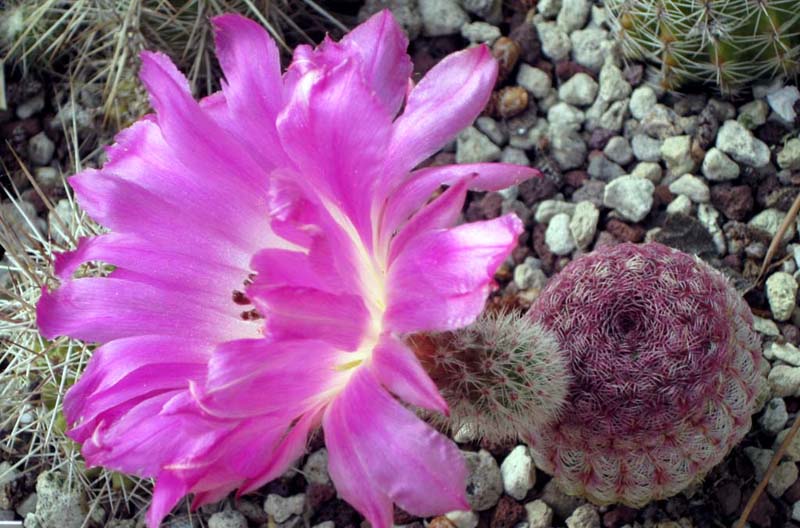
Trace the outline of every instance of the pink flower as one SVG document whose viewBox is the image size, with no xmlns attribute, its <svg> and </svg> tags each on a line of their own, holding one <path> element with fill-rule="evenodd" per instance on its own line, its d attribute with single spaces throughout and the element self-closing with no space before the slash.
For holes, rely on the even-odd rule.
<svg viewBox="0 0 800 528">
<path fill-rule="evenodd" d="M 394 502 L 413 514 L 425 516 L 468 507 L 464 495 L 465 468 L 457 448 L 398 401 L 446 413 L 448 406 L 401 337 L 408 332 L 452 329 L 471 323 L 482 310 L 496 267 L 507 257 L 523 227 L 514 215 L 455 227 L 468 189 L 497 190 L 535 175 L 535 170 L 501 163 L 414 169 L 473 121 L 489 98 L 498 68 L 485 46 L 447 56 L 415 87 L 408 80 L 413 66 L 405 52 L 407 41 L 388 10 L 368 20 L 338 43 L 328 40 L 316 49 L 300 46 L 288 71 L 281 77 L 277 47 L 257 24 L 234 15 L 215 18 L 218 55 L 226 77 L 222 91 L 196 103 L 184 78 L 163 54 L 144 53 L 141 75 L 156 111 L 120 133 L 103 169 L 85 171 L 69 179 L 81 206 L 110 232 L 81 242 L 75 251 L 56 257 L 60 288 L 43 292 L 37 313 L 42 334 L 50 338 L 63 335 L 102 344 L 63 404 L 73 438 L 82 444 L 86 462 L 157 479 L 148 524 L 155 527 L 183 495 L 194 493 L 194 507 L 220 499 L 235 488 L 246 494 L 283 473 L 304 451 L 309 432 L 322 425 L 329 454 L 329 471 L 339 493 L 377 527 L 390 527 Z M 107 278 L 72 278 L 79 265 L 100 260 L 116 267 Z M 430 197 L 443 183 L 450 188 L 428 204 Z"/>
</svg>

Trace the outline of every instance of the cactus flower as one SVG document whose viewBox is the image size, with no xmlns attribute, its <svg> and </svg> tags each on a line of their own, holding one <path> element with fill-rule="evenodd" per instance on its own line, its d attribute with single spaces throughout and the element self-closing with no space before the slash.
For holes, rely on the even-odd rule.
<svg viewBox="0 0 800 528">
<path fill-rule="evenodd" d="M 625 244 L 599 250 L 573 261 L 548 284 L 529 310 L 530 317 L 556 335 L 568 362 L 572 380 L 560 419 L 530 431 L 529 440 L 536 465 L 554 476 L 558 485 L 567 493 L 584 496 L 599 504 L 620 503 L 635 507 L 676 494 L 707 473 L 746 435 L 762 381 L 759 371 L 761 352 L 750 309 L 723 275 L 700 260 L 657 243 L 639 245 Z"/>
<path fill-rule="evenodd" d="M 533 169 L 498 163 L 414 169 L 472 122 L 488 101 L 498 69 L 485 45 L 447 56 L 414 87 L 405 35 L 387 10 L 362 24 L 337 43 L 328 39 L 318 47 L 300 46 L 283 76 L 276 46 L 256 23 L 231 15 L 215 18 L 217 52 L 225 77 L 221 91 L 198 102 L 192 98 L 186 80 L 163 54 L 144 53 L 141 74 L 156 111 L 119 134 L 103 168 L 87 170 L 69 178 L 79 204 L 109 232 L 80 241 L 76 251 L 56 256 L 55 272 L 61 284 L 44 290 L 38 305 L 38 324 L 47 338 L 64 335 L 101 344 L 63 404 L 72 438 L 81 443 L 86 462 L 157 480 L 147 522 L 154 528 L 184 495 L 194 494 L 193 507 L 221 499 L 235 488 L 245 494 L 282 475 L 304 451 L 309 433 L 321 425 L 329 454 L 329 473 L 339 493 L 377 527 L 392 526 L 393 503 L 422 517 L 465 507 L 465 467 L 457 448 L 399 401 L 444 413 L 448 406 L 401 337 L 410 332 L 448 330 L 470 324 L 481 312 L 497 266 L 509 255 L 523 226 L 514 215 L 456 226 L 467 191 L 501 189 L 537 174 Z M 98 260 L 114 267 L 107 277 L 75 277 L 82 264 Z M 449 188 L 436 198 L 429 199 L 442 184 Z"/>
</svg>

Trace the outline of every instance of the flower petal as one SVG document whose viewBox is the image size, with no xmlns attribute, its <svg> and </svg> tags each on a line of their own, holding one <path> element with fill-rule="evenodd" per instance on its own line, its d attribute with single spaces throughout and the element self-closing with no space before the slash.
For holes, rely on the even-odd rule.
<svg viewBox="0 0 800 528">
<path fill-rule="evenodd" d="M 429 426 L 391 397 L 379 384 L 369 369 L 360 369 L 355 372 L 344 390 L 329 407 L 323 419 L 323 426 L 329 454 L 329 471 L 340 495 L 358 509 L 374 527 L 382 528 L 392 526 L 392 501 L 414 515 L 428 516 L 469 508 L 465 494 L 467 471 L 460 453 L 452 442 Z"/>
<path fill-rule="evenodd" d="M 417 406 L 445 414 L 449 413 L 448 406 L 435 385 L 414 354 L 412 350 L 395 338 L 387 335 L 383 337 L 377 347 L 373 350 L 371 368 L 376 378 L 389 390 L 403 400 Z"/>
<path fill-rule="evenodd" d="M 385 328 L 400 333 L 420 331 L 455 329 L 471 323 L 481 311 L 492 284 L 495 270 L 511 252 L 524 228 L 520 220 L 511 214 L 493 220 L 462 225 L 446 230 L 427 232 L 413 239 L 391 265 L 388 280 L 388 307 L 384 322 Z"/>
<path fill-rule="evenodd" d="M 396 165 L 403 171 L 409 171 L 440 149 L 461 131 L 473 122 L 486 105 L 492 92 L 497 74 L 497 64 L 486 45 L 481 45 L 447 56 L 430 71 L 410 93 L 403 112 L 396 121 L 390 149 L 388 166 Z"/>
<path fill-rule="evenodd" d="M 146 514 L 146 520 L 148 528 L 156 528 L 160 526 L 162 521 L 170 512 L 180 499 L 188 493 L 188 489 L 185 483 L 178 478 L 168 472 L 164 472 L 158 476 L 153 492 L 152 500 Z"/>
</svg>

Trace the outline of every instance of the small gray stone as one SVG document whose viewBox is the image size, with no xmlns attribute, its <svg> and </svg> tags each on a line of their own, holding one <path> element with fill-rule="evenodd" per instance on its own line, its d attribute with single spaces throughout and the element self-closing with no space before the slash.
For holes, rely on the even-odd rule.
<svg viewBox="0 0 800 528">
<path fill-rule="evenodd" d="M 40 528 L 82 528 L 87 513 L 82 507 L 83 502 L 82 497 L 76 489 L 69 490 L 63 476 L 56 472 L 46 472 L 40 474 L 37 478 L 36 484 L 37 502 L 34 516 Z"/>
<path fill-rule="evenodd" d="M 792 520 L 800 522 L 800 501 L 796 501 L 792 506 L 792 510 L 791 515 Z"/>
<path fill-rule="evenodd" d="M 469 511 L 453 511 L 444 515 L 456 528 L 477 528 L 479 521 L 479 517 L 475 512 Z"/>
<path fill-rule="evenodd" d="M 772 434 L 778 434 L 785 426 L 789 417 L 785 402 L 782 398 L 774 398 L 765 405 L 763 416 L 760 419 L 760 423 L 764 430 Z"/>
<path fill-rule="evenodd" d="M 524 150 L 512 147 L 506 147 L 503 151 L 501 155 L 500 162 L 507 163 L 525 166 L 530 166 L 530 161 L 526 154 Z"/>
<path fill-rule="evenodd" d="M 774 112 L 782 119 L 790 123 L 794 121 L 797 116 L 795 110 L 795 105 L 800 98 L 800 92 L 796 86 L 786 86 L 778 90 L 774 91 L 767 95 L 767 101 Z"/>
<path fill-rule="evenodd" d="M 0 462 L 0 509 L 9 510 L 13 507 L 12 500 L 12 496 L 10 487 L 11 483 L 19 477 L 19 473 L 7 462 Z"/>
<path fill-rule="evenodd" d="M 269 515 L 278 523 L 282 523 L 286 521 L 294 515 L 302 515 L 305 507 L 306 499 L 306 495 L 303 493 L 288 497 L 284 497 L 276 494 L 269 494 L 265 501 L 264 508 L 265 512 Z"/>
<path fill-rule="evenodd" d="M 666 212 L 669 214 L 678 214 L 691 215 L 692 211 L 692 202 L 687 196 L 683 195 L 679 195 L 667 205 Z"/>
<path fill-rule="evenodd" d="M 727 249 L 726 239 L 724 233 L 719 225 L 719 220 L 720 214 L 712 205 L 705 203 L 700 203 L 697 212 L 697 216 L 698 220 L 712 237 L 718 255 L 723 256 Z"/>
<path fill-rule="evenodd" d="M 550 76 L 542 70 L 524 63 L 520 65 L 516 80 L 517 84 L 531 93 L 537 100 L 545 97 L 552 91 L 552 80 Z"/>
<path fill-rule="evenodd" d="M 422 18 L 423 30 L 424 34 L 428 36 L 444 36 L 460 33 L 460 30 L 463 25 L 470 22 L 469 17 L 456 0 L 418 0 L 419 10 Z"/>
<path fill-rule="evenodd" d="M 764 348 L 763 354 L 765 358 L 771 361 L 776 359 L 793 366 L 800 366 L 800 350 L 794 345 L 788 342 L 780 343 L 776 341 L 767 344 Z"/>
<path fill-rule="evenodd" d="M 309 455 L 302 469 L 303 474 L 309 483 L 320 484 L 330 484 L 331 482 L 328 472 L 328 452 L 324 447 Z"/>
<path fill-rule="evenodd" d="M 508 132 L 505 126 L 489 116 L 481 116 L 476 120 L 475 125 L 477 129 L 488 137 L 497 145 L 502 147 L 508 140 Z"/>
<path fill-rule="evenodd" d="M 621 132 L 627 115 L 629 102 L 628 98 L 623 100 L 613 102 L 601 116 L 597 124 L 601 128 L 616 132 Z"/>
<path fill-rule="evenodd" d="M 570 231 L 570 216 L 564 213 L 561 213 L 554 216 L 550 221 L 545 232 L 545 241 L 551 252 L 557 255 L 562 256 L 570 254 L 576 247 Z"/>
<path fill-rule="evenodd" d="M 548 58 L 556 62 L 561 61 L 567 58 L 571 50 L 571 42 L 567 33 L 553 22 L 538 22 L 536 26 L 542 46 L 542 53 Z"/>
<path fill-rule="evenodd" d="M 716 147 L 712 147 L 705 155 L 702 165 L 702 171 L 705 177 L 711 181 L 727 181 L 735 179 L 739 176 L 740 172 L 739 165 L 728 157 L 728 156 Z"/>
<path fill-rule="evenodd" d="M 718 133 L 716 143 L 717 148 L 730 156 L 736 161 L 755 168 L 760 168 L 766 166 L 770 160 L 770 152 L 768 146 L 762 141 L 754 137 L 751 131 L 747 129 L 736 121 L 728 120 L 723 124 Z"/>
<path fill-rule="evenodd" d="M 551 528 L 553 520 L 553 510 L 542 500 L 538 499 L 525 504 L 525 508 L 527 516 L 528 528 Z"/>
<path fill-rule="evenodd" d="M 800 434 L 797 434 L 788 445 L 784 457 L 791 461 L 796 462 L 800 461 Z M 791 428 L 787 428 L 778 433 L 775 439 L 772 448 L 776 452 L 780 445 L 782 445 Z"/>
<path fill-rule="evenodd" d="M 532 288 L 541 288 L 547 283 L 547 278 L 543 271 L 539 268 L 534 266 L 529 256 L 525 261 L 514 268 L 514 282 L 520 290 L 526 290 Z"/>
<path fill-rule="evenodd" d="M 481 18 L 500 23 L 500 8 L 501 10 L 500 0 L 461 0 L 461 3 L 464 9 L 473 14 Z"/>
<path fill-rule="evenodd" d="M 667 138 L 682 134 L 682 129 L 676 123 L 678 116 L 672 109 L 662 104 L 654 104 L 641 120 L 640 127 L 642 132 L 652 137 L 663 140 Z"/>
<path fill-rule="evenodd" d="M 759 213 L 750 220 L 747 224 L 752 228 L 762 230 L 771 237 L 776 236 L 785 218 L 784 212 L 774 208 L 768 208 Z M 782 241 L 787 242 L 793 238 L 795 234 L 796 228 L 794 223 L 790 223 L 784 236 Z"/>
<path fill-rule="evenodd" d="M 567 33 L 583 28 L 588 20 L 592 4 L 592 0 L 562 0 L 562 6 L 557 17 L 557 25 Z"/>
<path fill-rule="evenodd" d="M 629 108 L 632 116 L 638 120 L 642 120 L 657 103 L 657 96 L 653 88 L 647 85 L 636 88 L 633 92 L 629 104 Z"/>
<path fill-rule="evenodd" d="M 740 107 L 737 121 L 746 128 L 752 130 L 766 123 L 769 111 L 768 105 L 762 100 L 754 100 Z"/>
<path fill-rule="evenodd" d="M 19 104 L 16 109 L 16 115 L 18 119 L 27 119 L 44 109 L 45 101 L 43 94 L 37 94 L 37 95 Z"/>
<path fill-rule="evenodd" d="M 586 201 L 580 201 L 577 205 L 570 221 L 569 228 L 576 245 L 582 250 L 586 250 L 591 244 L 595 236 L 600 214 L 598 209 L 592 202 Z"/>
<path fill-rule="evenodd" d="M 709 201 L 710 197 L 710 190 L 708 186 L 702 179 L 687 173 L 682 176 L 669 185 L 669 190 L 674 194 L 684 195 L 691 199 L 694 203 L 705 203 Z"/>
<path fill-rule="evenodd" d="M 774 321 L 764 318 L 753 315 L 753 327 L 755 331 L 769 337 L 776 337 L 780 336 L 780 331 Z"/>
<path fill-rule="evenodd" d="M 474 44 L 485 43 L 490 45 L 502 35 L 502 34 L 499 28 L 493 25 L 480 21 L 464 24 L 461 28 L 461 36 Z"/>
<path fill-rule="evenodd" d="M 800 170 L 800 138 L 795 138 L 788 141 L 778 154 L 777 159 L 778 164 L 782 169 L 795 171 Z"/>
<path fill-rule="evenodd" d="M 671 174 L 676 175 L 680 175 L 693 172 L 697 168 L 697 164 L 692 155 L 691 143 L 692 139 L 691 136 L 684 135 L 666 138 L 661 147 L 661 156 Z"/>
<path fill-rule="evenodd" d="M 778 499 L 798 478 L 798 471 L 795 462 L 784 462 L 779 464 L 769 481 L 767 487 L 768 494 Z M 764 476 L 774 454 L 771 450 L 752 447 L 745 447 L 744 451 L 746 455 L 751 461 L 755 470 L 755 477 L 758 481 Z"/>
<path fill-rule="evenodd" d="M 542 201 L 536 206 L 536 210 L 534 216 L 535 223 L 549 223 L 555 215 L 564 213 L 570 216 L 574 213 L 576 206 L 575 204 L 558 200 L 547 199 Z"/>
<path fill-rule="evenodd" d="M 39 133 L 30 138 L 28 145 L 28 154 L 31 162 L 35 165 L 43 166 L 48 164 L 52 159 L 55 149 L 55 145 L 51 139 L 43 132 L 39 132 Z"/>
<path fill-rule="evenodd" d="M 800 367 L 793 367 L 785 365 L 776 365 L 770 370 L 767 378 L 772 397 L 781 397 L 796 396 L 800 387 Z"/>
<path fill-rule="evenodd" d="M 599 79 L 599 97 L 607 101 L 620 101 L 628 98 L 631 94 L 632 89 L 629 83 L 625 79 L 621 70 L 611 61 L 607 61 L 601 69 Z"/>
<path fill-rule="evenodd" d="M 523 500 L 530 489 L 532 489 L 536 482 L 536 469 L 526 446 L 520 446 L 515 447 L 504 460 L 500 468 L 503 481 L 504 490 L 506 494 L 518 500 Z"/>
<path fill-rule="evenodd" d="M 602 153 L 591 156 L 589 165 L 587 169 L 588 174 L 593 178 L 605 181 L 610 181 L 626 173 L 622 167 L 606 158 Z"/>
<path fill-rule="evenodd" d="M 586 500 L 576 497 L 567 495 L 562 491 L 558 487 L 554 480 L 550 480 L 545 486 L 540 499 L 553 509 L 556 516 L 566 519 L 571 516 L 574 511 L 581 505 L 586 504 Z"/>
<path fill-rule="evenodd" d="M 565 102 L 559 102 L 551 107 L 547 113 L 547 119 L 551 126 L 562 128 L 566 128 L 578 130 L 581 126 L 585 119 L 585 113 L 579 109 Z"/>
<path fill-rule="evenodd" d="M 422 19 L 419 12 L 417 0 L 367 0 L 362 8 L 359 10 L 358 17 L 359 22 L 363 22 L 373 15 L 384 9 L 390 9 L 394 17 L 406 33 L 410 40 L 415 40 L 419 35 L 422 29 Z"/>
<path fill-rule="evenodd" d="M 486 136 L 474 127 L 469 127 L 459 134 L 456 147 L 456 162 L 460 164 L 465 163 L 476 163 L 493 161 L 497 161 L 501 155 L 501 149 Z"/>
<path fill-rule="evenodd" d="M 558 164 L 560 169 L 564 171 L 580 167 L 584 164 L 587 154 L 587 146 L 580 134 L 576 130 L 560 127 L 551 127 L 549 131 L 551 142 L 551 154 Z"/>
<path fill-rule="evenodd" d="M 598 83 L 586 73 L 580 72 L 571 77 L 568 81 L 561 85 L 558 92 L 561 100 L 569 104 L 577 106 L 587 106 L 593 103 L 598 93 Z"/>
<path fill-rule="evenodd" d="M 655 184 L 657 184 L 661 181 L 662 175 L 662 170 L 660 164 L 653 162 L 639 162 L 631 173 L 632 176 L 641 177 L 649 180 Z"/>
<path fill-rule="evenodd" d="M 567 528 L 600 528 L 600 518 L 599 514 L 594 506 L 586 503 L 585 505 L 579 506 L 566 521 Z"/>
<path fill-rule="evenodd" d="M 634 155 L 639 161 L 653 162 L 657 162 L 661 160 L 661 153 L 662 141 L 650 137 L 644 134 L 635 134 L 632 139 L 631 144 Z"/>
<path fill-rule="evenodd" d="M 654 184 L 648 180 L 632 176 L 622 176 L 608 183 L 605 188 L 604 199 L 604 205 L 613 209 L 623 217 L 633 222 L 638 222 L 646 217 L 653 205 Z"/>
<path fill-rule="evenodd" d="M 228 511 L 218 512 L 211 515 L 208 521 L 208 528 L 247 528 L 248 526 L 247 520 L 243 514 L 237 511 L 227 510 Z"/>
<path fill-rule="evenodd" d="M 462 452 L 469 472 L 467 480 L 467 499 L 473 510 L 482 511 L 489 509 L 496 505 L 503 491 L 502 475 L 497 463 L 489 452 L 482 450 L 478 452 Z"/>
<path fill-rule="evenodd" d="M 615 136 L 610 139 L 603 151 L 606 156 L 611 160 L 621 165 L 625 165 L 631 162 L 634 157 L 633 151 L 628 140 L 621 136 Z"/>
<path fill-rule="evenodd" d="M 603 65 L 613 45 L 609 39 L 607 31 L 598 27 L 589 27 L 582 30 L 577 30 L 571 33 L 570 36 L 572 47 L 572 57 L 575 62 L 595 72 L 599 72 Z"/>
<path fill-rule="evenodd" d="M 548 19 L 552 19 L 556 17 L 561 9 L 562 5 L 562 0 L 540 0 L 536 5 L 537 10 L 544 18 Z"/>
<path fill-rule="evenodd" d="M 776 321 L 785 321 L 789 320 L 796 303 L 798 284 L 792 275 L 788 273 L 779 271 L 774 273 L 767 279 L 765 287 L 767 297 L 773 317 Z"/>
</svg>

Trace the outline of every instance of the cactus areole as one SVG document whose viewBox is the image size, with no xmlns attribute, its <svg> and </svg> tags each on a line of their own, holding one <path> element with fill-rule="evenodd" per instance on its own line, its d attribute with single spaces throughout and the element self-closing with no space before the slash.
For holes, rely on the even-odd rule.
<svg viewBox="0 0 800 528">
<path fill-rule="evenodd" d="M 566 493 L 581 495 L 598 504 L 622 503 L 634 507 L 678 493 L 717 464 L 749 429 L 751 416 L 762 381 L 759 372 L 760 348 L 750 309 L 720 273 L 698 259 L 662 245 L 653 243 L 644 245 L 624 244 L 602 249 L 573 261 L 547 285 L 528 315 L 557 336 L 573 378 L 560 420 L 531 431 L 528 438 L 537 465 L 552 475 Z"/>
</svg>

